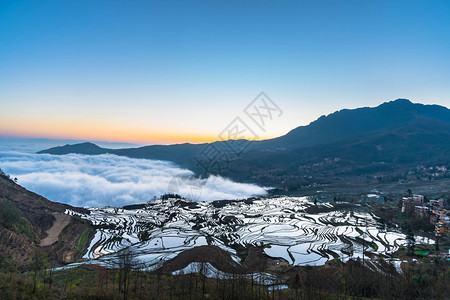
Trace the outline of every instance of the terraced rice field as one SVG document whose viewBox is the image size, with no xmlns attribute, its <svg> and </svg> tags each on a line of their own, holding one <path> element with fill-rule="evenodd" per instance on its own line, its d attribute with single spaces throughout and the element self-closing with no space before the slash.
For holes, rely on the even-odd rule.
<svg viewBox="0 0 450 300">
<path fill-rule="evenodd" d="M 69 210 L 65 212 L 70 215 L 76 214 L 90 221 L 99 227 L 84 258 L 99 261 L 115 259 L 115 254 L 122 249 L 128 248 L 137 254 L 140 260 L 146 262 L 150 268 L 157 268 L 166 260 L 171 259 L 184 250 L 203 245 L 215 245 L 229 252 L 235 261 L 241 262 L 235 250 L 250 245 L 264 245 L 266 254 L 273 257 L 282 258 L 294 265 L 323 265 L 328 259 L 338 258 L 344 261 L 354 257 L 363 257 L 363 251 L 387 257 L 407 242 L 405 235 L 394 228 L 387 228 L 373 215 L 366 212 L 359 206 L 339 205 L 334 206 L 328 203 L 315 205 L 303 197 L 280 197 L 274 198 L 236 201 L 194 202 L 176 199 L 153 201 L 134 209 L 103 207 L 90 209 L 90 214 L 80 214 Z M 309 207 L 320 213 L 307 213 Z"/>
</svg>

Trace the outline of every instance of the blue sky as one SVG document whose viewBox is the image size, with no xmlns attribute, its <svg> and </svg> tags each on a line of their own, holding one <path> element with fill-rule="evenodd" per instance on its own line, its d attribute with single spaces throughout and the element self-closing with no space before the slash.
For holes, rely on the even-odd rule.
<svg viewBox="0 0 450 300">
<path fill-rule="evenodd" d="M 261 91 L 265 91 L 283 111 L 283 116 L 271 123 L 261 137 L 278 136 L 297 126 L 307 124 L 320 116 L 342 108 L 373 106 L 398 98 L 410 98 L 413 102 L 434 103 L 450 107 L 450 1 L 200 1 L 1 1 L 0 9 L 0 135 L 154 143 L 195 142 L 213 140 Z"/>
</svg>

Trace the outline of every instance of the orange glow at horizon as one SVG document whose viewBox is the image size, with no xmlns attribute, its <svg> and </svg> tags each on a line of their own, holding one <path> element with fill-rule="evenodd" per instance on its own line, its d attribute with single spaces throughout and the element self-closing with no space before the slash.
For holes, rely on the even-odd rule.
<svg viewBox="0 0 450 300">
<path fill-rule="evenodd" d="M 35 130 L 29 130 L 25 131 L 17 130 L 12 130 L 10 131 L 0 131 L 0 135 L 3 135 L 12 137 L 35 138 L 63 139 L 84 140 L 111 142 L 121 142 L 141 144 L 167 144 L 190 143 L 206 143 L 218 140 L 218 137 L 187 134 L 175 133 L 159 133 L 133 132 L 122 132 L 118 133 L 114 132 L 104 132 L 91 130 L 90 132 L 82 131 L 80 130 L 76 132 L 62 132 L 58 131 L 50 132 L 43 132 Z"/>
<path fill-rule="evenodd" d="M 67 139 L 112 142 L 123 142 L 141 144 L 152 144 L 207 143 L 220 140 L 219 135 L 197 134 L 190 132 L 176 132 L 172 130 L 158 128 L 154 129 L 134 128 L 108 124 L 83 123 L 65 122 L 53 122 L 50 120 L 45 121 L 29 120 L 29 119 L 19 123 L 4 119 L 0 121 L 0 135 L 13 137 L 34 138 Z M 9 124 L 14 124 L 13 129 Z"/>
</svg>

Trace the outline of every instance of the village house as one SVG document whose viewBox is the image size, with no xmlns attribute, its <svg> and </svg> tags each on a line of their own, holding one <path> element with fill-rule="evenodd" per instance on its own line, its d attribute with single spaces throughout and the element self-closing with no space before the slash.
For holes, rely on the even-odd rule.
<svg viewBox="0 0 450 300">
<path fill-rule="evenodd" d="M 430 200 L 429 202 L 429 206 L 433 208 L 443 208 L 444 206 L 444 200 L 442 199 L 438 199 L 440 200 Z"/>
<path fill-rule="evenodd" d="M 445 218 L 447 219 L 438 220 L 440 221 L 436 222 L 435 229 L 435 235 L 438 236 L 447 236 L 449 233 L 449 227 L 450 221 L 448 217 Z"/>
<path fill-rule="evenodd" d="M 422 206 L 424 202 L 424 196 L 422 195 L 414 195 L 411 197 L 403 197 L 402 206 L 402 212 L 406 212 L 408 210 L 414 210 L 415 206 Z"/>
<path fill-rule="evenodd" d="M 430 202 L 424 203 L 425 196 L 421 195 L 414 195 L 410 197 L 402 197 L 402 212 L 413 212 L 417 215 L 423 217 L 427 217 L 429 216 L 431 224 L 435 225 L 435 236 L 446 236 L 450 234 L 450 211 L 444 208 L 444 199 L 432 200 L 428 201 Z"/>
<path fill-rule="evenodd" d="M 417 214 L 421 216 L 422 217 L 428 216 L 430 209 L 429 207 L 425 206 L 415 206 L 415 214 Z"/>
</svg>

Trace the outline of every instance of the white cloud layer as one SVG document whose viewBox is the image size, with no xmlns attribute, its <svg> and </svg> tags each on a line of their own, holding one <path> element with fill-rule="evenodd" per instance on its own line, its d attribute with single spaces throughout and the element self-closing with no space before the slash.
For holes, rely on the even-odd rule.
<svg viewBox="0 0 450 300">
<path fill-rule="evenodd" d="M 192 172 L 178 167 L 170 162 L 128 158 L 109 154 L 93 156 L 73 154 L 61 156 L 27 153 L 23 149 L 19 151 L 12 149 L 6 150 L 4 146 L 0 148 L 0 167 L 6 173 L 18 178 L 18 183 L 28 189 L 46 197 L 50 200 L 83 207 L 106 206 L 120 206 L 148 201 L 167 192 L 177 193 L 185 197 L 200 201 L 245 198 L 254 195 L 263 195 L 267 192 L 262 188 L 255 185 L 238 183 L 221 177 L 212 177 L 200 180 L 192 178 Z"/>
</svg>

